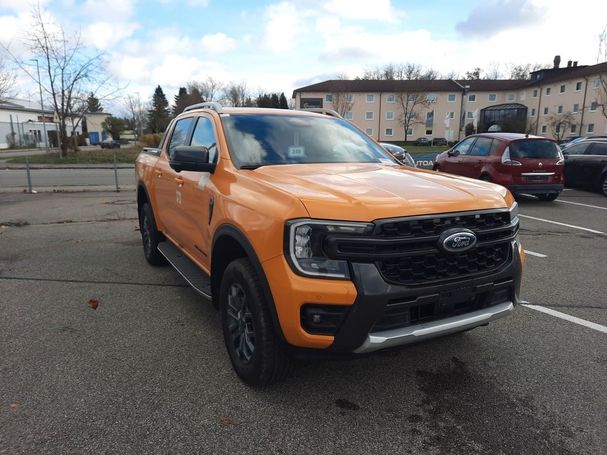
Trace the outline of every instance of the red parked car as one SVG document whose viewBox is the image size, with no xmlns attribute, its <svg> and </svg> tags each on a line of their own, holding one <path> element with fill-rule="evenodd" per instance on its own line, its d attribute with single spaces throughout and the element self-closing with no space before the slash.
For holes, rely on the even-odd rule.
<svg viewBox="0 0 607 455">
<path fill-rule="evenodd" d="M 542 200 L 552 201 L 556 199 L 564 187 L 564 157 L 556 142 L 548 138 L 517 133 L 483 133 L 469 136 L 446 151 L 437 156 L 434 166 L 434 170 L 485 180 L 505 186 L 513 193 L 533 194 Z"/>
</svg>

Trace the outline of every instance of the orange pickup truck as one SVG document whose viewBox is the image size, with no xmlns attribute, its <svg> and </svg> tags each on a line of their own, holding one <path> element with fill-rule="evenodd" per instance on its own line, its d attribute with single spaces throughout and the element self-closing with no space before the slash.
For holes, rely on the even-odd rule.
<svg viewBox="0 0 607 455">
<path fill-rule="evenodd" d="M 201 294 L 219 307 L 225 344 L 236 373 L 248 384 L 265 385 L 285 377 L 293 354 L 357 355 L 391 348 L 484 325 L 511 313 L 518 299 L 524 254 L 517 237 L 519 225 L 516 201 L 505 188 L 490 183 L 402 166 L 365 134 L 343 118 L 313 112 L 249 108 L 224 108 L 216 102 L 191 106 L 171 122 L 158 149 L 145 149 L 136 160 L 138 212 L 145 259 L 154 266 L 168 262 Z"/>
</svg>

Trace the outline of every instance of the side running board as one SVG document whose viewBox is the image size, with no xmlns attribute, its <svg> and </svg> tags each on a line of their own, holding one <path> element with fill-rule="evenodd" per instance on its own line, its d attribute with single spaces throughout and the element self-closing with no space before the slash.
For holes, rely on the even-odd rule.
<svg viewBox="0 0 607 455">
<path fill-rule="evenodd" d="M 210 276 L 202 270 L 177 248 L 177 247 L 167 240 L 158 244 L 158 250 L 184 279 L 200 294 L 204 297 L 210 300 L 212 299 L 211 290 L 211 285 Z"/>
</svg>

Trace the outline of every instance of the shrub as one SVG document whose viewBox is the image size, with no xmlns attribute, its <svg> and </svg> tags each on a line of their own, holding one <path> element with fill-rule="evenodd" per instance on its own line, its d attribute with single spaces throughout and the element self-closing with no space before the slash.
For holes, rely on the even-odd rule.
<svg viewBox="0 0 607 455">
<path fill-rule="evenodd" d="M 151 134 L 144 134 L 142 137 L 142 142 L 145 147 L 158 147 L 158 144 L 159 146 L 162 135 L 158 133 L 153 133 Z"/>
</svg>

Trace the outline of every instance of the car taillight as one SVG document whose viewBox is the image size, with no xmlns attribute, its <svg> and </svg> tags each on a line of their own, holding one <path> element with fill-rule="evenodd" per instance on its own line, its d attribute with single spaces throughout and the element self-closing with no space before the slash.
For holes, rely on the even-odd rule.
<svg viewBox="0 0 607 455">
<path fill-rule="evenodd" d="M 559 146 L 558 155 L 558 161 L 554 164 L 559 165 L 564 165 L 565 161 L 564 156 Z"/>
<path fill-rule="evenodd" d="M 521 162 L 515 160 L 511 160 L 510 155 L 509 147 L 506 147 L 505 151 L 504 151 L 501 159 L 501 163 L 505 165 L 518 166 L 522 166 Z"/>
</svg>

